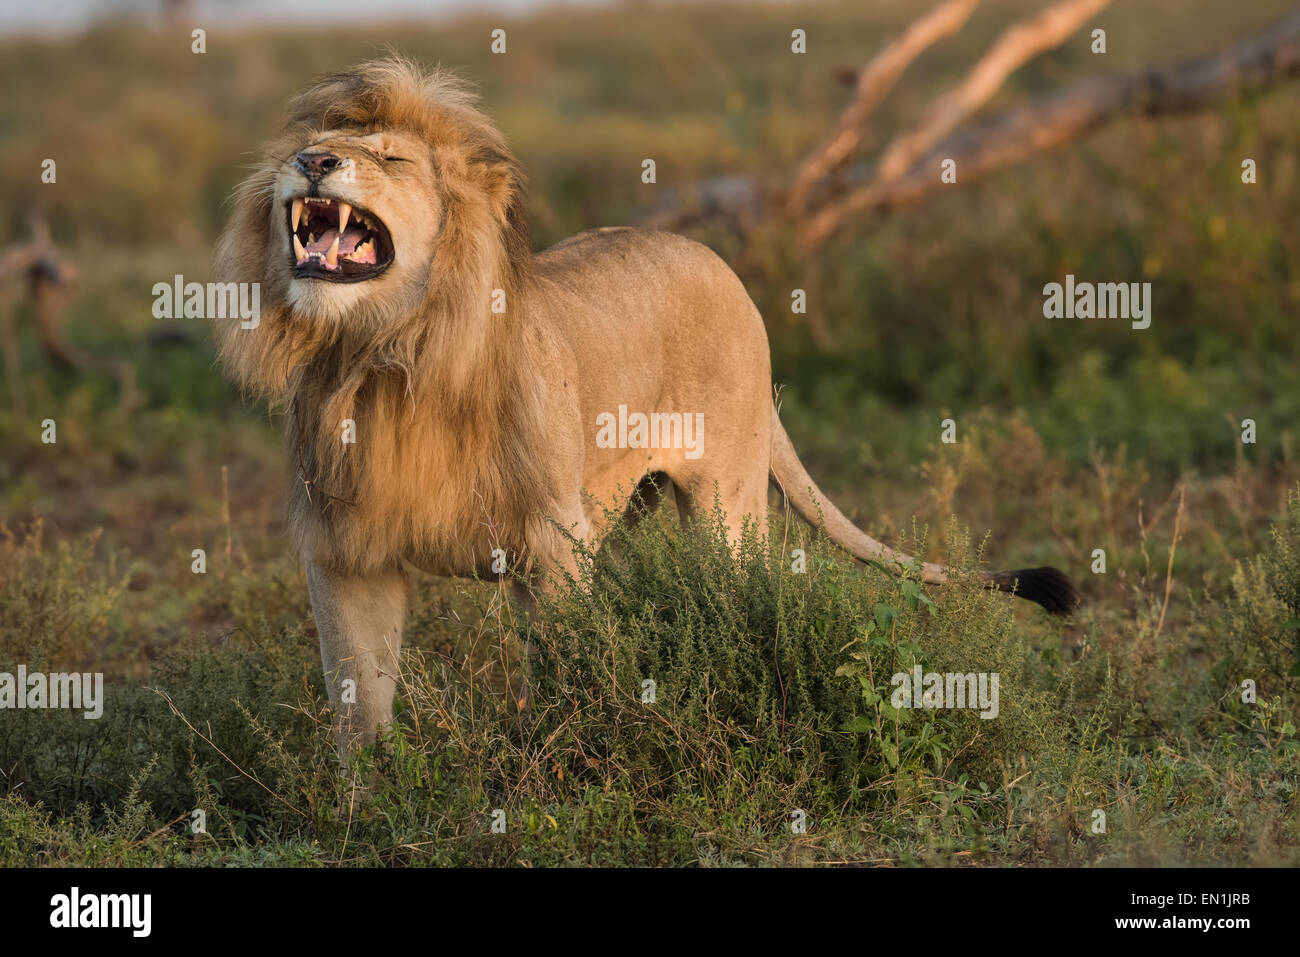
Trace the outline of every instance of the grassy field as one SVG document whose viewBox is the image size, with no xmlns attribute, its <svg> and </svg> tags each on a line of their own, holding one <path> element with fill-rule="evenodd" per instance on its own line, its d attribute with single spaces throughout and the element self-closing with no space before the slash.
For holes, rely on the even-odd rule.
<svg viewBox="0 0 1300 957">
<path fill-rule="evenodd" d="M 964 569 L 1057 564 L 1080 583 L 1087 604 L 1065 623 L 1021 602 L 961 584 L 924 589 L 846 560 L 774 510 L 775 539 L 733 560 L 714 528 L 644 524 L 600 558 L 595 576 L 549 607 L 534 712 L 517 717 L 502 698 L 502 650 L 523 628 L 494 583 L 420 580 L 396 725 L 387 749 L 343 773 L 334 754 L 305 580 L 283 537 L 281 421 L 240 398 L 215 368 L 208 329 L 190 320 L 188 341 L 156 338 L 150 287 L 177 274 L 203 280 L 230 191 L 305 80 L 392 48 L 472 78 L 530 174 L 532 228 L 538 249 L 580 229 L 633 222 L 663 188 L 729 172 L 780 180 L 826 132 L 846 97 L 832 71 L 862 63 L 915 15 L 913 3 L 563 10 L 528 19 L 294 33 L 208 31 L 208 53 L 191 54 L 189 32 L 120 25 L 57 41 L 0 41 L 0 227 L 20 239 L 25 210 L 39 202 L 81 279 L 67 310 L 68 337 L 86 352 L 132 363 L 146 401 L 124 412 L 113 377 L 58 370 L 43 356 L 18 284 L 2 290 L 21 323 L 26 416 L 0 403 L 0 669 L 104 671 L 108 701 L 100 721 L 60 711 L 0 711 L 0 864 L 143 865 L 1292 864 L 1300 863 L 1300 461 L 1295 460 L 1300 371 L 1292 345 L 1300 294 L 1300 86 L 1290 84 L 1176 120 L 1123 119 L 1088 140 L 891 218 L 862 220 L 809 261 L 788 236 L 702 236 L 735 263 L 768 323 L 784 421 L 809 470 L 847 513 L 878 537 Z M 998 110 L 1085 76 L 1203 53 L 1260 28 L 1291 6 L 1279 1 L 1148 0 L 1104 12 L 1110 53 L 1094 57 L 1083 34 L 1016 73 L 991 107 Z M 922 56 L 881 111 L 875 145 L 957 80 L 1006 23 L 1036 5 L 1005 0 L 982 5 L 966 31 Z M 1152 325 L 1043 319 L 1041 288 L 1064 278 L 1153 283 Z M 927 671 L 999 672 L 1001 713 L 894 710 L 888 677 L 918 663 Z M 823 341 L 789 307 L 794 287 L 805 288 Z M 508 28 L 509 54 L 490 55 L 488 31 Z M 807 56 L 788 54 L 791 27 L 809 31 Z M 639 182 L 644 156 L 658 158 L 658 185 Z M 809 548 L 807 573 L 791 571 L 788 550 Z M 57 184 L 39 183 L 43 158 L 58 160 Z M 1242 158 L 1257 160 L 1259 183 L 1241 184 Z M 941 419 L 958 422 L 958 443 L 940 442 Z M 207 574 L 191 572 L 192 549 L 207 550 Z M 57 444 L 41 442 L 43 419 L 57 421 Z M 1257 442 L 1242 444 L 1244 418 L 1255 420 Z"/>
</svg>

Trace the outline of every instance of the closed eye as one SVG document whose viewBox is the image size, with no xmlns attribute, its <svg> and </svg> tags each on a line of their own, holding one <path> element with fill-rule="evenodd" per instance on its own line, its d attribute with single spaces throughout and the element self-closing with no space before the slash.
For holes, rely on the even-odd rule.
<svg viewBox="0 0 1300 957">
<path fill-rule="evenodd" d="M 410 160 L 404 157 L 393 155 L 388 155 L 363 144 L 360 148 L 377 162 L 410 162 Z"/>
</svg>

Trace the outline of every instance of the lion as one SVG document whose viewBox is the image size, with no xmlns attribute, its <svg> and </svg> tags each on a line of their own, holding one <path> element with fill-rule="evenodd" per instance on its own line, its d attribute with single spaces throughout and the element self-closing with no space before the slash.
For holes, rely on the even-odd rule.
<svg viewBox="0 0 1300 957">
<path fill-rule="evenodd" d="M 525 603 L 531 586 L 578 570 L 574 541 L 596 550 L 611 513 L 670 494 L 683 521 L 717 502 L 734 544 L 747 524 L 766 535 L 769 483 L 774 480 L 796 512 L 861 561 L 914 562 L 860 530 L 823 494 L 805 470 L 777 416 L 764 322 L 737 275 L 709 247 L 666 232 L 617 227 L 584 232 L 534 255 L 525 216 L 523 170 L 464 82 L 440 70 L 427 73 L 407 60 L 389 57 L 319 79 L 293 99 L 283 131 L 235 193 L 232 214 L 214 253 L 217 281 L 260 283 L 262 310 L 257 323 L 220 322 L 215 329 L 220 360 L 243 388 L 282 407 L 291 472 L 287 525 L 305 570 L 341 750 L 371 742 L 390 723 L 411 569 L 443 576 L 493 575 L 504 554 L 522 571 L 515 589 Z M 1067 576 L 1050 567 L 985 573 L 986 584 L 1066 614 L 1079 600 Z M 939 585 L 950 577 L 943 565 L 920 563 L 922 580 Z"/>
</svg>

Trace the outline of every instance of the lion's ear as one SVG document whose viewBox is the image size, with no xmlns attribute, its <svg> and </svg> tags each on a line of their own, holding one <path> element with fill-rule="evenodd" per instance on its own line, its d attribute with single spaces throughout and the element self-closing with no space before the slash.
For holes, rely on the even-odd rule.
<svg viewBox="0 0 1300 957">
<path fill-rule="evenodd" d="M 521 168 L 513 158 L 497 150 L 487 149 L 478 153 L 471 164 L 471 170 L 483 194 L 488 200 L 494 220 L 504 226 L 512 216 L 511 206 L 522 201 L 523 186 Z"/>
<path fill-rule="evenodd" d="M 477 154 L 471 166 L 472 173 L 488 202 L 491 213 L 499 228 L 511 262 L 521 265 L 525 263 L 532 253 L 526 214 L 524 180 L 522 169 L 516 160 L 507 154 L 495 149 L 485 149 Z"/>
</svg>

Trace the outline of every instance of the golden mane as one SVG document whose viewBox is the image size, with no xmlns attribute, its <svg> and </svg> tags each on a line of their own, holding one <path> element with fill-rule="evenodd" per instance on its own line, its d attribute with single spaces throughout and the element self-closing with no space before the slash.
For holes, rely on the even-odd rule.
<svg viewBox="0 0 1300 957">
<path fill-rule="evenodd" d="M 293 484 L 289 506 L 289 527 L 303 553 L 319 563 L 357 571 L 386 565 L 415 548 L 448 555 L 448 564 L 486 567 L 493 537 L 509 552 L 520 551 L 549 507 L 538 457 L 528 451 L 543 430 L 530 343 L 521 322 L 533 256 L 523 206 L 523 174 L 501 135 L 460 82 L 442 71 L 426 74 L 407 60 L 389 58 L 319 79 L 293 100 L 284 130 L 234 196 L 234 212 L 216 250 L 214 274 L 220 282 L 260 282 L 262 311 L 258 327 L 243 330 L 237 320 L 216 323 L 219 358 L 245 388 L 283 408 Z M 316 320 L 288 308 L 289 268 L 271 225 L 277 210 L 275 183 L 283 164 L 325 130 L 405 132 L 428 144 L 436 171 L 441 220 L 423 301 L 416 310 L 373 296 L 343 321 Z M 506 292 L 507 312 L 494 316 L 489 308 L 494 288 Z M 344 420 L 355 421 L 356 444 L 341 442 Z M 411 202 L 428 202 L 432 217 L 436 197 L 410 196 Z"/>
</svg>

